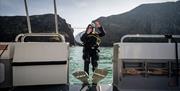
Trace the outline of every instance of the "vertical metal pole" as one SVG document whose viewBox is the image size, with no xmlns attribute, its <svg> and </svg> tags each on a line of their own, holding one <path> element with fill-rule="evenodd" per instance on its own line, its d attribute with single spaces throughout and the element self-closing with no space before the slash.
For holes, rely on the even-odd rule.
<svg viewBox="0 0 180 91">
<path fill-rule="evenodd" d="M 144 72 L 144 76 L 147 77 L 148 77 L 148 64 L 146 60 L 144 63 L 145 74 Z"/>
<path fill-rule="evenodd" d="M 56 0 L 54 0 L 54 7 L 55 19 L 55 27 L 56 33 L 60 33 L 58 31 L 58 26 L 57 15 L 56 2 Z"/>
<path fill-rule="evenodd" d="M 168 74 L 169 72 L 168 77 L 171 78 L 172 70 L 172 64 L 171 63 L 173 62 L 169 61 L 168 64 Z"/>
<path fill-rule="evenodd" d="M 32 33 L 31 29 L 31 25 L 29 16 L 28 12 L 27 1 L 25 0 L 24 1 L 26 13 L 27 22 L 28 28 L 28 32 L 31 33 Z"/>
<path fill-rule="evenodd" d="M 171 43 L 171 39 L 168 39 L 168 43 Z"/>
<path fill-rule="evenodd" d="M 179 60 L 178 55 L 178 44 L 176 40 L 174 38 L 175 46 L 175 51 L 176 63 L 176 85 L 179 86 L 179 65 L 178 58 Z"/>
</svg>

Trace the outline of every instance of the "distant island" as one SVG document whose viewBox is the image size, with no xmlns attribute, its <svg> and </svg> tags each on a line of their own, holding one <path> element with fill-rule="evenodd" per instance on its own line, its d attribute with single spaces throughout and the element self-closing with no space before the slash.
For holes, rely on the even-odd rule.
<svg viewBox="0 0 180 91">
<path fill-rule="evenodd" d="M 176 1 L 178 2 L 171 2 L 152 4 L 145 4 L 141 5 L 130 11 L 122 14 L 114 15 L 106 17 L 101 17 L 95 20 L 99 20 L 101 22 L 105 29 L 107 33 L 105 37 L 103 38 L 102 39 L 102 46 L 112 46 L 114 42 L 119 42 L 122 36 L 128 34 L 177 34 L 175 35 L 180 34 L 180 1 Z"/>
<path fill-rule="evenodd" d="M 0 16 L 0 42 L 12 42 L 14 41 L 16 36 L 21 33 L 28 33 L 27 24 L 26 16 Z M 34 33 L 55 33 L 55 29 L 54 14 L 46 14 L 42 15 L 36 15 L 30 16 L 32 31 Z M 70 42 L 71 45 L 74 45 L 74 40 L 73 31 L 74 31 L 70 24 L 66 23 L 65 19 L 64 19 L 59 16 L 58 15 L 58 20 L 59 32 L 64 35 L 67 42 Z"/>
</svg>

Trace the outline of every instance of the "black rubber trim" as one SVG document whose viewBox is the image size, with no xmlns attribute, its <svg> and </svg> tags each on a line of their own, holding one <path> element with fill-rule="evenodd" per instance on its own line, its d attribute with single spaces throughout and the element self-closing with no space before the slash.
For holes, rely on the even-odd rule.
<svg viewBox="0 0 180 91">
<path fill-rule="evenodd" d="M 13 62 L 12 65 L 15 66 L 27 66 L 40 65 L 63 65 L 67 64 L 67 61 L 47 61 L 45 62 Z"/>
</svg>

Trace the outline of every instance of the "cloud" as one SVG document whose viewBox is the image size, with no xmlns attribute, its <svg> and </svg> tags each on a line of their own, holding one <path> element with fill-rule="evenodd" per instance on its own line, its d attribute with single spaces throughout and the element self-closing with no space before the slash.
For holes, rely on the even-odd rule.
<svg viewBox="0 0 180 91">
<path fill-rule="evenodd" d="M 21 14 L 21 16 L 24 12 L 24 5 L 23 0 L 0 0 L 0 15 L 17 15 Z"/>
<path fill-rule="evenodd" d="M 82 8 L 88 7 L 88 3 L 83 1 L 84 2 L 79 2 L 75 4 L 77 6 L 75 7 Z"/>
</svg>

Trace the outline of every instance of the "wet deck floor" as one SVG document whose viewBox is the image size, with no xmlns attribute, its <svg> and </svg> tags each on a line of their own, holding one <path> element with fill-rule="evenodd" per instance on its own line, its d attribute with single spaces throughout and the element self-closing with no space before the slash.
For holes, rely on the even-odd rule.
<svg viewBox="0 0 180 91">
<path fill-rule="evenodd" d="M 37 86 L 28 86 L 14 87 L 11 89 L 0 89 L 0 91 L 118 91 L 117 88 L 111 85 L 101 85 L 93 86 L 89 85 L 85 86 L 82 90 L 81 87 L 82 89 L 82 85 L 78 84 L 74 85 L 53 85 Z M 119 91 L 180 91 L 180 89 L 122 89 Z"/>
<path fill-rule="evenodd" d="M 88 85 L 83 88 L 82 87 L 84 86 L 80 85 L 50 85 L 46 86 L 29 86 L 19 87 L 15 87 L 11 90 L 14 91 L 118 91 L 115 87 L 114 89 L 112 85 L 100 85 L 94 86 Z"/>
</svg>

